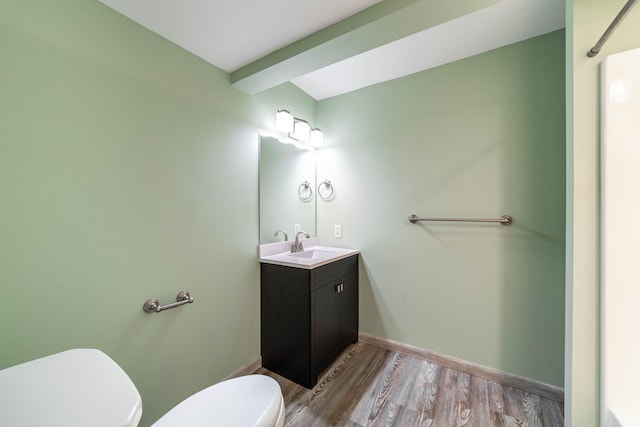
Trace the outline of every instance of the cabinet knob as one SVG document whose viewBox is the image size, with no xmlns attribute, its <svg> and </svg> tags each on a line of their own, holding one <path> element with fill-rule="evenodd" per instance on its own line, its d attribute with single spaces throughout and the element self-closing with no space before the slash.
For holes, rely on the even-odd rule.
<svg viewBox="0 0 640 427">
<path fill-rule="evenodd" d="M 340 293 L 344 291 L 344 283 L 340 283 L 335 286 L 335 291 L 338 293 Z"/>
</svg>

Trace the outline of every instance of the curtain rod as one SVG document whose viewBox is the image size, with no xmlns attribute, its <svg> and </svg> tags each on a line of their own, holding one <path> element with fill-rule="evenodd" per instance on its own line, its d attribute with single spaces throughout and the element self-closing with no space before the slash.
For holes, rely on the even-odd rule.
<svg viewBox="0 0 640 427">
<path fill-rule="evenodd" d="M 591 48 L 587 54 L 588 57 L 594 57 L 599 53 L 601 48 L 608 39 L 613 32 L 625 17 L 626 15 L 638 0 L 628 0 L 621 10 L 606 30 L 593 48 Z"/>
</svg>

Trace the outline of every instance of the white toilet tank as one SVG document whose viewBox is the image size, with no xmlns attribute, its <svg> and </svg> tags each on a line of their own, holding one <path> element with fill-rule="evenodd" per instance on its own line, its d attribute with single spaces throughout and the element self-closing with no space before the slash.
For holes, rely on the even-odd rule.
<svg viewBox="0 0 640 427">
<path fill-rule="evenodd" d="M 127 374 L 111 359 L 101 351 L 93 349 L 73 349 L 14 366 L 0 371 L 0 427 L 134 427 L 138 425 L 142 414 L 142 402 L 139 392 Z"/>
</svg>

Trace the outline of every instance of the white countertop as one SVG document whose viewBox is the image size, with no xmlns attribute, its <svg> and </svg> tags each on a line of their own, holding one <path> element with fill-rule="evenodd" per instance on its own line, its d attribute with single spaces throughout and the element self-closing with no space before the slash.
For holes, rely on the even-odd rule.
<svg viewBox="0 0 640 427">
<path fill-rule="evenodd" d="M 303 251 L 298 253 L 290 253 L 291 242 L 281 242 L 259 246 L 259 262 L 286 266 L 305 269 L 312 269 L 359 253 L 359 250 L 343 248 L 320 246 L 317 238 L 303 239 Z"/>
</svg>

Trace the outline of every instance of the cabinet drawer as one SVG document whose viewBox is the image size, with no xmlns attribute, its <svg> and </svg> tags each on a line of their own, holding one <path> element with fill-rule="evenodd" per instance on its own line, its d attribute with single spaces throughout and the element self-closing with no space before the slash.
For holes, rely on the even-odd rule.
<svg viewBox="0 0 640 427">
<path fill-rule="evenodd" d="M 345 276 L 358 270 L 358 256 L 357 254 L 350 257 L 311 270 L 310 285 L 310 290 L 313 291 L 323 286 L 328 285 Z"/>
</svg>

